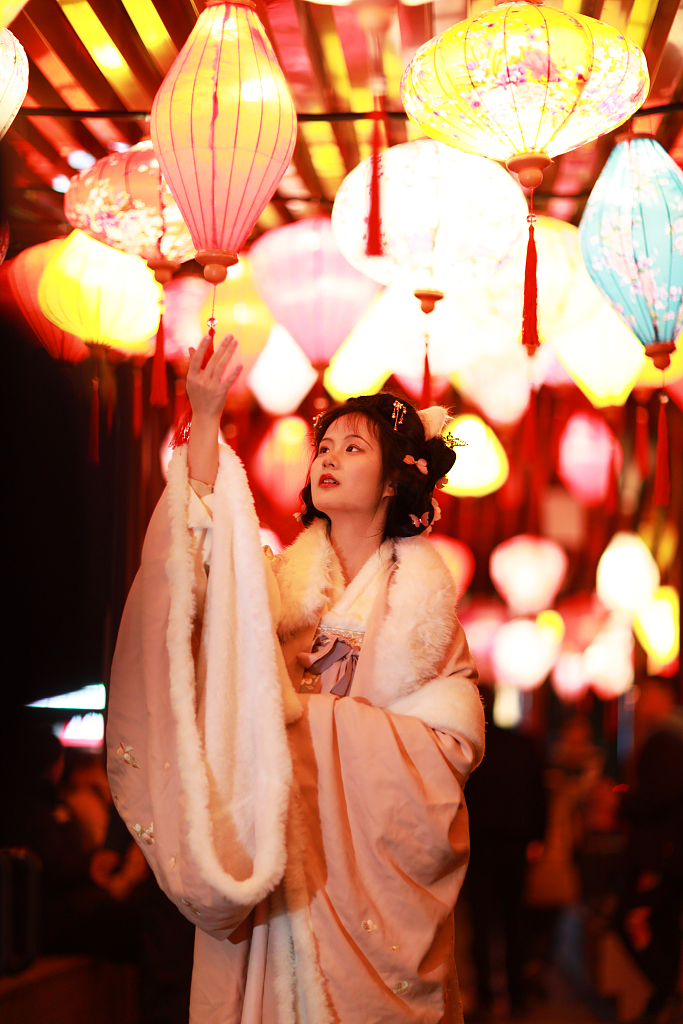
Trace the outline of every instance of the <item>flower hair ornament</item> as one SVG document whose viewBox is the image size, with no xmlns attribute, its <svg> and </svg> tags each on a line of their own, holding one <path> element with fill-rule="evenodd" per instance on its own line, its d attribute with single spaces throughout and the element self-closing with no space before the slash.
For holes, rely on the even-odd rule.
<svg viewBox="0 0 683 1024">
<path fill-rule="evenodd" d="M 426 459 L 422 458 L 417 460 L 409 454 L 407 454 L 402 461 L 408 465 L 414 465 L 418 469 L 421 474 L 426 475 L 428 474 L 428 467 Z"/>
<path fill-rule="evenodd" d="M 408 515 L 415 529 L 419 529 L 422 526 L 427 527 L 421 535 L 427 537 L 432 531 L 433 525 L 442 518 L 441 510 L 436 499 L 432 497 L 431 502 L 433 509 L 433 515 L 431 525 L 429 522 L 429 510 L 419 517 L 413 514 Z"/>
</svg>

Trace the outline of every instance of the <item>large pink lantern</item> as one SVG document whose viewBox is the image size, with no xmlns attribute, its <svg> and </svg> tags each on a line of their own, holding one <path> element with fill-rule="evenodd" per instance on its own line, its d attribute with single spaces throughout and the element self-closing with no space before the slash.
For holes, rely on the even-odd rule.
<svg viewBox="0 0 683 1024">
<path fill-rule="evenodd" d="M 333 236 L 330 219 L 325 216 L 300 221 L 267 232 L 254 243 L 249 252 L 257 285 L 276 319 L 287 329 L 304 351 L 314 366 L 324 368 L 381 290 L 381 286 L 351 266 L 342 255 Z"/>
<path fill-rule="evenodd" d="M 155 96 L 151 118 L 151 133 L 160 166 L 190 231 L 207 279 L 216 284 L 225 278 L 225 268 L 237 262 L 237 256 L 288 167 L 296 139 L 296 113 L 287 83 L 251 0 L 238 0 L 232 3 L 209 0 Z"/>
<path fill-rule="evenodd" d="M 567 572 L 568 558 L 563 548 L 553 540 L 531 535 L 519 535 L 500 544 L 491 553 L 489 567 L 492 581 L 513 612 L 518 615 L 536 614 L 552 605 Z"/>
<path fill-rule="evenodd" d="M 558 466 L 558 473 L 563 483 L 580 503 L 587 507 L 594 507 L 603 503 L 608 495 L 612 475 L 620 472 L 623 460 L 623 454 L 620 444 L 604 419 L 595 413 L 578 412 L 570 416 L 560 436 Z"/>
</svg>

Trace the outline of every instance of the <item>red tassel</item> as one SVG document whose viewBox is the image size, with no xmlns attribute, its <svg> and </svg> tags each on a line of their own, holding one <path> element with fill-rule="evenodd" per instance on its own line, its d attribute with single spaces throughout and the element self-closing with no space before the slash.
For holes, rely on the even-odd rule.
<svg viewBox="0 0 683 1024">
<path fill-rule="evenodd" d="M 529 355 L 533 355 L 540 343 L 538 329 L 537 288 L 537 254 L 534 231 L 533 194 L 532 192 L 530 204 L 531 211 L 528 218 L 529 226 L 529 236 L 527 248 L 525 270 L 523 311 L 522 334 L 522 342 L 525 346 Z"/>
<path fill-rule="evenodd" d="M 668 450 L 668 434 L 666 412 L 666 406 L 669 397 L 660 391 L 660 408 L 659 412 L 654 491 L 654 505 L 668 506 L 670 495 L 670 484 Z"/>
<path fill-rule="evenodd" d="M 95 464 L 99 464 L 99 390 L 99 381 L 96 376 L 92 381 L 93 388 L 91 400 L 88 459 Z"/>
<path fill-rule="evenodd" d="M 133 431 L 134 437 L 139 438 L 142 430 L 142 373 L 139 366 L 133 366 Z"/>
<path fill-rule="evenodd" d="M 381 146 L 381 133 L 380 124 L 381 112 L 377 109 L 373 114 L 374 121 L 372 143 L 371 177 L 370 182 L 370 204 L 368 218 L 368 228 L 365 255 L 370 256 L 380 256 L 384 255 L 381 232 L 380 168 L 381 156 L 380 150 Z"/>
<path fill-rule="evenodd" d="M 191 403 L 187 402 L 186 406 L 180 418 L 171 441 L 171 448 L 174 449 L 185 444 L 189 441 L 192 413 Z M 210 325 L 208 331 L 210 342 L 202 362 L 202 369 L 205 367 L 214 352 L 214 341 L 216 324 L 215 320 Z"/>
<path fill-rule="evenodd" d="M 538 433 L 536 393 L 532 388 L 530 392 L 529 404 L 523 425 L 521 444 L 521 462 L 525 465 L 533 466 L 536 461 L 538 454 Z"/>
<path fill-rule="evenodd" d="M 165 407 L 168 403 L 168 394 L 166 370 L 164 351 L 164 330 L 163 317 L 161 315 L 156 338 L 156 344 L 152 367 L 152 380 L 150 404 L 155 407 Z"/>
<path fill-rule="evenodd" d="M 178 378 L 175 382 L 174 422 L 174 431 L 178 429 L 179 424 L 186 407 L 186 397 L 185 382 L 182 378 Z"/>
<path fill-rule="evenodd" d="M 617 449 L 614 444 L 612 459 L 610 464 L 609 473 L 608 486 L 605 501 L 605 514 L 612 515 L 618 510 L 619 504 L 619 475 Z"/>
<path fill-rule="evenodd" d="M 421 400 L 421 408 L 424 409 L 431 407 L 432 402 L 431 373 L 428 355 L 428 342 L 426 339 L 425 344 L 425 354 L 424 367 L 423 386 Z"/>
<path fill-rule="evenodd" d="M 640 475 L 643 480 L 648 478 L 650 471 L 650 449 L 649 426 L 649 416 L 647 407 L 643 405 L 638 405 L 636 409 L 635 442 L 635 458 L 637 467 Z"/>
</svg>

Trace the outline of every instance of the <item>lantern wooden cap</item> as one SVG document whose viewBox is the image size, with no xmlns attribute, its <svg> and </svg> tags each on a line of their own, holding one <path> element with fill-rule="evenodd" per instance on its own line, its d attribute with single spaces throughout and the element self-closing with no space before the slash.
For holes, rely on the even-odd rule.
<svg viewBox="0 0 683 1024">
<path fill-rule="evenodd" d="M 205 9 L 213 6 L 217 6 L 221 5 L 226 6 L 242 6 L 247 7 L 253 10 L 256 10 L 256 5 L 254 0 L 206 0 L 205 5 Z"/>
<path fill-rule="evenodd" d="M 159 259 L 148 259 L 147 264 L 150 270 L 154 273 L 156 281 L 162 285 L 170 281 L 181 264 L 161 258 Z"/>
<path fill-rule="evenodd" d="M 436 302 L 444 298 L 444 293 L 435 289 L 416 289 L 414 292 L 415 297 L 420 301 L 422 311 L 427 314 L 434 310 Z"/>
<path fill-rule="evenodd" d="M 675 343 L 671 342 L 658 342 L 645 346 L 645 352 L 652 360 L 654 364 L 658 369 L 665 370 L 670 364 L 670 355 L 676 348 Z"/>
<path fill-rule="evenodd" d="M 507 161 L 507 168 L 518 176 L 521 185 L 530 189 L 534 189 L 540 185 L 543 179 L 543 171 L 552 161 L 546 152 L 526 152 L 515 155 Z"/>
<path fill-rule="evenodd" d="M 236 253 L 219 250 L 202 250 L 197 252 L 195 259 L 204 267 L 204 278 L 212 284 L 218 284 L 225 280 L 227 273 L 227 268 L 238 262 L 238 257 Z"/>
</svg>

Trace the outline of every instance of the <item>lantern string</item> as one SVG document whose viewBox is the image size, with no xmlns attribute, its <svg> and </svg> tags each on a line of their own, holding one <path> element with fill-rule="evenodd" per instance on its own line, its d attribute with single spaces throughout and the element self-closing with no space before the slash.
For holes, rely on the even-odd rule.
<svg viewBox="0 0 683 1024">
<path fill-rule="evenodd" d="M 666 406 L 669 400 L 667 396 L 662 390 L 659 394 L 660 407 L 659 411 L 655 477 L 654 488 L 654 504 L 660 506 L 668 506 L 670 495 L 670 483 L 668 449 L 668 432 L 666 412 Z"/>
<path fill-rule="evenodd" d="M 133 432 L 134 438 L 140 438 L 142 427 L 143 404 L 142 399 L 142 373 L 140 365 L 134 365 L 133 370 L 133 413 L 132 418 Z"/>
<path fill-rule="evenodd" d="M 95 375 L 92 380 L 92 389 L 89 431 L 89 437 L 88 460 L 95 464 L 99 464 L 99 416 L 100 412 L 99 405 L 99 384 L 97 362 L 95 359 Z"/>
<path fill-rule="evenodd" d="M 424 367 L 423 386 L 421 400 L 421 409 L 431 408 L 432 403 L 431 378 L 431 373 L 429 361 L 429 335 L 425 332 L 425 350 Z"/>
<path fill-rule="evenodd" d="M 170 446 L 173 450 L 189 441 L 192 413 L 191 405 L 188 401 L 184 410 L 178 421 Z M 212 309 L 211 314 L 207 321 L 209 343 L 202 362 L 203 370 L 214 353 L 214 342 L 217 323 L 215 315 L 216 292 L 217 284 L 215 282 L 213 288 Z"/>
<path fill-rule="evenodd" d="M 536 218 L 533 199 L 534 193 L 532 188 L 530 195 L 528 220 L 529 228 L 529 234 L 526 257 L 525 270 L 522 333 L 522 342 L 525 346 L 529 355 L 533 355 L 540 343 L 538 329 L 537 288 L 537 253 L 534 230 L 534 225 Z"/>
<path fill-rule="evenodd" d="M 164 315 L 162 310 L 156 337 L 156 343 L 152 366 L 152 382 L 150 400 L 150 404 L 155 407 L 165 407 L 168 403 L 168 391 L 166 371 L 165 352 Z"/>
</svg>

